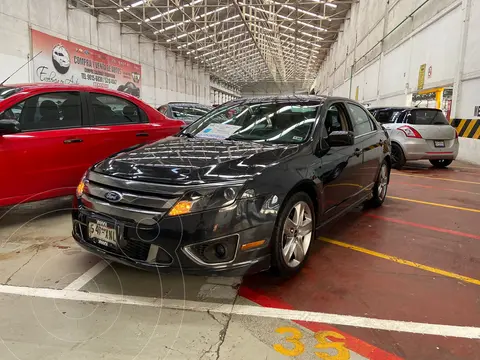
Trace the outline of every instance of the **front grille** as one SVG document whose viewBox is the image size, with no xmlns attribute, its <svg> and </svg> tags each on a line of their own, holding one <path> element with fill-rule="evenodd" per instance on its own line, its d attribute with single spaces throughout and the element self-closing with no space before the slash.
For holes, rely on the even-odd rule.
<svg viewBox="0 0 480 360">
<path fill-rule="evenodd" d="M 85 187 L 82 197 L 82 203 L 88 208 L 96 212 L 100 213 L 124 220 L 129 220 L 147 226 L 152 226 L 174 205 L 182 193 L 178 191 L 167 192 L 165 186 L 155 187 L 155 184 L 145 183 L 143 189 L 140 182 L 136 182 L 134 187 L 131 181 L 116 178 L 91 172 L 88 177 L 88 181 Z M 106 195 L 115 192 L 119 198 L 117 201 L 108 200 Z"/>
</svg>

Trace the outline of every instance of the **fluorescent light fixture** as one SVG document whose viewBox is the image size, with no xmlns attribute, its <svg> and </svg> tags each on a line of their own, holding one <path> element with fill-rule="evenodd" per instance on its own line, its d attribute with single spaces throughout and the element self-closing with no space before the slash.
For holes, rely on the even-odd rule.
<svg viewBox="0 0 480 360">
<path fill-rule="evenodd" d="M 154 34 L 162 33 L 180 26 L 184 24 L 190 23 L 215 13 L 220 12 L 230 7 L 232 5 L 228 5 L 210 11 L 203 14 L 187 20 L 175 24 L 159 30 L 154 32 Z M 196 32 L 201 30 L 197 30 L 189 33 L 186 33 L 185 36 L 189 35 L 188 34 Z M 211 27 L 213 24 L 212 25 L 211 25 L 205 28 Z M 179 38 L 181 37 L 176 37 Z"/>
<path fill-rule="evenodd" d="M 190 3 L 179 7 L 180 8 L 174 8 L 162 13 L 160 13 L 145 19 L 145 21 L 146 23 L 164 16 L 174 13 L 187 7 L 190 7 L 196 4 L 203 2 L 203 0 L 195 0 Z M 139 25 L 142 23 L 140 22 L 136 23 Z M 147 0 L 143 0 L 145 1 Z"/>
<path fill-rule="evenodd" d="M 120 9 L 117 9 L 117 12 L 120 13 L 131 8 L 133 8 L 141 5 L 145 3 L 148 0 L 141 0 L 129 5 L 128 5 Z"/>
<path fill-rule="evenodd" d="M 243 3 L 239 2 L 239 4 L 243 6 L 247 6 L 258 11 L 263 12 L 269 15 L 275 16 L 286 20 L 293 20 L 293 19 L 286 16 L 281 15 L 264 9 Z M 301 25 L 315 29 L 321 31 L 327 31 L 326 29 L 298 20 L 296 22 Z"/>
<path fill-rule="evenodd" d="M 196 44 L 211 38 L 215 37 L 224 33 L 229 32 L 233 30 L 237 29 L 241 27 L 244 27 L 244 24 L 240 24 L 240 25 L 235 26 L 227 29 L 205 37 L 197 40 L 198 41 L 194 42 L 183 44 L 177 47 L 179 49 L 192 45 Z M 172 39 L 168 39 L 167 42 L 169 42 L 175 40 L 176 38 Z M 239 17 L 239 15 L 235 15 L 234 17 L 228 19 Z"/>
<path fill-rule="evenodd" d="M 325 4 L 323 5 L 328 6 L 332 8 L 337 8 L 337 4 L 335 4 L 331 1 L 319 0 L 312 0 L 318 3 Z"/>
</svg>

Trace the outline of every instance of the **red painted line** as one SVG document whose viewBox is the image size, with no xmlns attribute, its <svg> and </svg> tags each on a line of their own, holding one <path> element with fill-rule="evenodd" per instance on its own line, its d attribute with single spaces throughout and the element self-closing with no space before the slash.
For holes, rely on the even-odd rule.
<svg viewBox="0 0 480 360">
<path fill-rule="evenodd" d="M 291 320 L 295 323 L 314 332 L 325 331 L 333 331 L 342 335 L 345 337 L 345 346 L 356 353 L 370 360 L 402 360 L 402 358 L 376 347 L 337 329 L 332 326 L 326 324 L 295 320 Z M 261 293 L 257 290 L 253 290 L 242 285 L 239 291 L 239 295 L 264 307 L 294 310 L 293 306 L 280 300 L 272 298 L 266 295 Z M 337 339 L 332 338 L 331 341 L 335 341 Z"/>
<path fill-rule="evenodd" d="M 416 184 L 406 182 L 398 181 L 394 180 L 396 181 L 390 181 L 390 184 L 397 184 L 408 185 L 408 186 L 424 188 L 429 189 L 434 189 L 452 192 L 452 191 L 455 192 L 471 194 L 480 195 L 480 193 L 471 192 L 469 191 L 456 189 L 431 186 Z"/>
<path fill-rule="evenodd" d="M 477 240 L 480 240 L 480 236 L 478 235 L 471 234 L 458 231 L 441 228 L 422 224 L 411 222 L 393 218 L 386 217 L 369 213 L 365 213 L 365 216 L 386 221 L 400 224 L 425 229 L 448 234 L 458 236 L 470 238 Z"/>
</svg>

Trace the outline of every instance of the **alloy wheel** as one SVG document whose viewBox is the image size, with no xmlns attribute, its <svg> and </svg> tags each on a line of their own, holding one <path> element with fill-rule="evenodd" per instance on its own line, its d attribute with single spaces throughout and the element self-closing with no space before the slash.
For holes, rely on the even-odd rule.
<svg viewBox="0 0 480 360">
<path fill-rule="evenodd" d="M 313 228 L 312 213 L 307 203 L 303 201 L 299 201 L 293 206 L 284 222 L 283 231 L 282 253 L 285 262 L 289 267 L 294 268 L 303 262 L 308 251 L 313 233 Z"/>
<path fill-rule="evenodd" d="M 379 199 L 383 201 L 385 197 L 387 192 L 388 182 L 388 169 L 386 164 L 383 164 L 380 171 L 378 182 L 378 187 L 377 191 Z"/>
</svg>

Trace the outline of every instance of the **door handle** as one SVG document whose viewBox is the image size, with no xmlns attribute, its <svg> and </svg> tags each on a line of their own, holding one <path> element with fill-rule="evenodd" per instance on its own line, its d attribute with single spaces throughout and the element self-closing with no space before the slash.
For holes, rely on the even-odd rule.
<svg viewBox="0 0 480 360">
<path fill-rule="evenodd" d="M 356 150 L 355 148 L 354 155 L 358 157 L 361 155 L 362 155 L 363 151 L 364 150 L 361 150 L 357 148 Z"/>
<path fill-rule="evenodd" d="M 83 142 L 83 139 L 77 138 L 73 139 L 70 139 L 64 140 L 64 144 L 79 143 Z"/>
<path fill-rule="evenodd" d="M 146 132 L 139 132 L 141 133 L 137 133 L 136 136 L 139 137 L 147 137 L 150 135 Z"/>
</svg>

